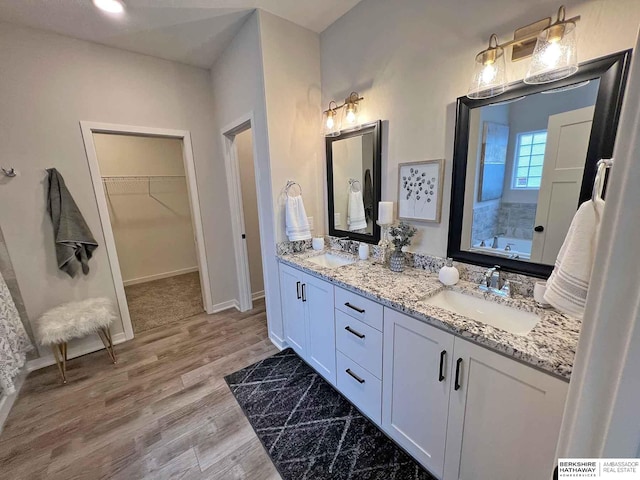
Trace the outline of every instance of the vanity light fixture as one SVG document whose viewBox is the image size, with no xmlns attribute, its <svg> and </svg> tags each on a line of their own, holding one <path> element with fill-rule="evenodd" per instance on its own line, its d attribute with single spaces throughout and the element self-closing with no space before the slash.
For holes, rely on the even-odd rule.
<svg viewBox="0 0 640 480">
<path fill-rule="evenodd" d="M 480 99 L 494 97 L 504 92 L 506 88 L 506 71 L 504 49 L 498 43 L 497 34 L 492 34 L 489 41 L 489 47 L 476 55 L 475 62 L 475 67 L 473 76 L 469 91 L 467 96 L 472 99 Z"/>
<path fill-rule="evenodd" d="M 92 0 L 95 7 L 99 9 L 108 13 L 115 14 L 122 14 L 124 11 L 124 2 L 120 0 Z"/>
<path fill-rule="evenodd" d="M 481 99 L 494 97 L 504 92 L 507 87 L 505 59 L 504 49 L 512 47 L 512 62 L 532 55 L 531 63 L 524 79 L 525 83 L 533 84 L 548 83 L 565 78 L 577 72 L 577 43 L 575 31 L 576 22 L 580 20 L 580 15 L 565 20 L 565 7 L 561 6 L 558 11 L 558 17 L 555 23 L 551 24 L 551 19 L 547 18 L 516 30 L 513 40 L 500 44 L 495 33 L 491 35 L 488 48 L 476 55 L 474 72 L 467 96 L 472 99 Z M 535 38 L 535 47 L 531 50 Z"/>
<path fill-rule="evenodd" d="M 323 121 L 323 127 L 325 136 L 334 136 L 339 135 L 341 127 L 341 120 L 336 102 L 335 101 L 331 101 L 327 110 L 323 112 L 324 116 Z"/>
<path fill-rule="evenodd" d="M 343 112 L 344 121 L 349 127 L 356 126 L 359 122 L 358 116 L 359 110 L 359 104 L 365 99 L 356 92 L 352 92 L 342 105 L 337 105 L 335 101 L 330 101 L 328 109 L 323 112 L 323 128 L 326 136 L 334 136 L 340 133 L 342 124 L 341 111 Z"/>
<path fill-rule="evenodd" d="M 524 82 L 530 84 L 538 84 L 547 83 L 569 77 L 578 71 L 577 51 L 577 41 L 575 32 L 576 24 L 574 19 L 565 20 L 565 6 L 560 6 L 556 22 L 544 29 L 539 33 L 533 55 Z"/>
</svg>

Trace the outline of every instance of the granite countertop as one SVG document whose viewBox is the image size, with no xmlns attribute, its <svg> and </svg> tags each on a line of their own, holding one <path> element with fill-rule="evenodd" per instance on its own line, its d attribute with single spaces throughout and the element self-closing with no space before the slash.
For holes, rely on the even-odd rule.
<svg viewBox="0 0 640 480">
<path fill-rule="evenodd" d="M 329 251 L 333 254 L 357 259 L 352 255 L 339 251 L 326 249 L 325 251 L 310 251 L 277 256 L 280 262 L 293 266 L 397 310 L 468 340 L 523 362 L 568 381 L 571 374 L 582 321 L 564 315 L 552 309 L 539 309 L 531 298 L 516 296 L 512 298 L 503 298 L 490 294 L 480 292 L 475 284 L 462 281 L 452 287 L 446 287 L 440 283 L 436 275 L 419 269 L 407 268 L 401 273 L 393 273 L 386 267 L 371 260 L 358 260 L 354 263 L 336 268 L 327 268 L 308 261 L 309 258 Z M 542 318 L 532 331 L 525 335 L 516 335 L 424 302 L 429 297 L 447 288 L 538 314 Z"/>
</svg>

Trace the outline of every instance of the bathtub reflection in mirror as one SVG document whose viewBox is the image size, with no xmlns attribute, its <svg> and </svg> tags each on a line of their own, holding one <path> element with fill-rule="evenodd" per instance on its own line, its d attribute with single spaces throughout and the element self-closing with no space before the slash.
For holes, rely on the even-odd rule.
<svg viewBox="0 0 640 480">
<path fill-rule="evenodd" d="M 463 250 L 531 262 L 553 265 L 578 205 L 599 83 L 598 78 L 556 90 L 546 91 L 471 110 L 462 238 L 461 246 Z"/>
</svg>

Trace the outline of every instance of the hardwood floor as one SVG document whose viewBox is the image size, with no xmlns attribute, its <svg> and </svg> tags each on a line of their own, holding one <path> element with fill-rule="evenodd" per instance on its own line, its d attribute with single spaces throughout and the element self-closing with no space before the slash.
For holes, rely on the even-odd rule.
<svg viewBox="0 0 640 480">
<path fill-rule="evenodd" d="M 228 374 L 278 352 L 267 338 L 265 303 L 260 300 L 253 311 L 242 313 L 230 310 L 213 315 L 200 315 L 141 333 L 132 341 L 116 346 L 118 363 L 113 366 L 104 350 L 74 359 L 67 364 L 68 385 L 61 385 L 56 367 L 52 366 L 30 374 L 0 436 L 0 479 L 7 479 L 169 479 L 225 479 L 278 480 L 279 476 L 223 379 Z"/>
</svg>

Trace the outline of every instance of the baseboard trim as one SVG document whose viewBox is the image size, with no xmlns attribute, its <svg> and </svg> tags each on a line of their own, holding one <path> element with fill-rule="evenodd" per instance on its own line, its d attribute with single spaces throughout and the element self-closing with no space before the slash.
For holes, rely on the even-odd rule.
<svg viewBox="0 0 640 480">
<path fill-rule="evenodd" d="M 28 374 L 28 370 L 24 367 L 15 378 L 14 381 L 15 392 L 11 395 L 4 395 L 0 396 L 0 433 L 2 433 L 3 427 L 16 400 Z"/>
<path fill-rule="evenodd" d="M 141 277 L 136 278 L 123 281 L 124 287 L 138 284 L 145 283 L 156 280 L 162 279 L 189 273 L 197 272 L 199 269 L 199 266 L 191 267 L 168 272 Z"/>
<path fill-rule="evenodd" d="M 96 334 L 96 338 L 93 338 L 85 337 L 84 341 L 75 345 L 70 345 L 68 353 L 68 358 L 70 359 L 104 349 L 104 346 Z M 30 372 L 53 365 L 56 363 L 52 353 L 27 362 L 27 371 Z M 127 340 L 124 333 L 123 332 L 112 335 L 113 345 L 122 343 Z"/>
<path fill-rule="evenodd" d="M 269 332 L 269 338 L 272 343 L 281 351 L 287 348 L 288 348 L 288 346 L 287 342 L 280 338 L 278 336 L 271 332 Z"/>
<path fill-rule="evenodd" d="M 214 305 L 209 313 L 211 314 L 216 313 L 233 308 L 240 310 L 238 301 L 234 299 L 235 300 L 231 300 L 224 302 L 219 303 Z"/>
<path fill-rule="evenodd" d="M 252 294 L 252 300 L 256 300 L 261 299 L 265 297 L 265 291 L 263 290 L 253 293 Z"/>
</svg>

